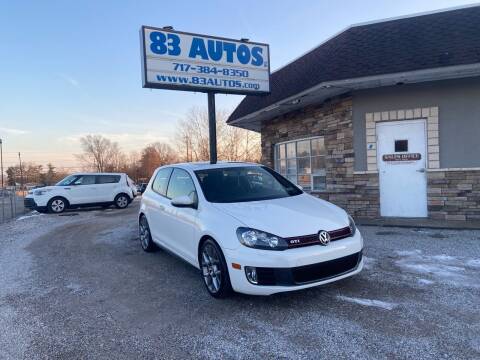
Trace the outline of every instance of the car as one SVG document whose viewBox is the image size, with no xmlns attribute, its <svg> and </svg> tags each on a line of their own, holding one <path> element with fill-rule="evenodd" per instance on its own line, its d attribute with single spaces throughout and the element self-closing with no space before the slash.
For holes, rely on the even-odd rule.
<svg viewBox="0 0 480 360">
<path fill-rule="evenodd" d="M 136 190 L 132 180 L 125 173 L 77 173 L 68 176 L 53 186 L 47 186 L 29 191 L 24 201 L 25 208 L 36 210 L 40 212 L 61 213 L 69 208 L 74 208 L 92 206 L 101 206 L 106 207 L 113 205 L 120 209 L 126 208 L 131 202 L 135 198 Z"/>
<path fill-rule="evenodd" d="M 187 163 L 163 166 L 155 171 L 142 197 L 138 219 L 140 244 L 147 253 L 161 247 L 176 255 L 200 270 L 206 288 L 213 297 L 219 298 L 228 296 L 232 291 L 254 295 L 268 295 L 281 292 L 303 289 L 336 281 L 359 273 L 363 267 L 363 239 L 352 218 L 340 207 L 306 193 L 300 188 L 268 167 L 251 163 L 228 163 L 220 162 L 215 164 L 203 163 Z"/>
</svg>

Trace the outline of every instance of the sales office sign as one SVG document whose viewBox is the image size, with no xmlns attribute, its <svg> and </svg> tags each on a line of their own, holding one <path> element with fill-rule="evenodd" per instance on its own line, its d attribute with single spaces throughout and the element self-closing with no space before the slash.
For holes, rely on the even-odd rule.
<svg viewBox="0 0 480 360">
<path fill-rule="evenodd" d="M 265 44 L 235 40 L 143 26 L 141 30 L 143 88 L 154 88 L 178 90 L 244 94 L 258 94 L 270 92 L 269 81 L 270 77 L 269 46 Z"/>
</svg>

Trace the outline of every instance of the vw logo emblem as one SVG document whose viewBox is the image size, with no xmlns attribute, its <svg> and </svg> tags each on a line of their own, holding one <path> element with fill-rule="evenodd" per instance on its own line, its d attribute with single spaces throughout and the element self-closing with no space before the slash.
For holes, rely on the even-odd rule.
<svg viewBox="0 0 480 360">
<path fill-rule="evenodd" d="M 326 246 L 330 241 L 330 236 L 328 232 L 323 230 L 319 232 L 319 238 L 320 244 Z"/>
</svg>

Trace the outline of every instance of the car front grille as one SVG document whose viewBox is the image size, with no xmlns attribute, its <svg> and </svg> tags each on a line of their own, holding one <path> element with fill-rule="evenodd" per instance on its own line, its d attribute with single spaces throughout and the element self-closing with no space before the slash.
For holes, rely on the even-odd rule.
<svg viewBox="0 0 480 360">
<path fill-rule="evenodd" d="M 258 280 L 258 285 L 269 286 L 292 286 L 327 280 L 354 271 L 358 266 L 362 258 L 362 251 L 354 254 L 339 258 L 319 263 L 291 268 L 270 268 L 258 267 L 256 268 Z"/>
<path fill-rule="evenodd" d="M 284 238 L 287 242 L 289 248 L 294 248 L 313 245 L 320 244 L 319 236 L 317 232 L 317 234 L 306 235 L 302 236 Z M 352 230 L 349 226 L 343 228 L 335 230 L 329 231 L 330 239 L 331 242 L 346 238 L 352 235 Z"/>
</svg>

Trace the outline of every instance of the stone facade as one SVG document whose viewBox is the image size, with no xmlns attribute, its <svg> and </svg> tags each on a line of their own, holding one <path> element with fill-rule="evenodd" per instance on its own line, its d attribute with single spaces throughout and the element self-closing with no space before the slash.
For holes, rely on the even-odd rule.
<svg viewBox="0 0 480 360">
<path fill-rule="evenodd" d="M 377 171 L 354 172 L 354 161 L 352 111 L 352 97 L 344 96 L 332 99 L 320 105 L 309 107 L 277 117 L 262 126 L 262 162 L 266 165 L 274 168 L 274 145 L 282 142 L 318 136 L 324 136 L 326 152 L 325 162 L 326 170 L 326 191 L 313 191 L 312 194 L 336 204 L 340 206 L 356 217 L 378 218 L 380 213 L 379 177 Z M 432 169 L 438 165 L 434 163 L 427 173 L 428 179 L 428 209 L 429 217 L 436 219 L 453 220 L 480 220 L 480 169 Z M 437 117 L 436 109 L 428 109 L 429 113 L 423 115 Z M 434 161 L 438 159 L 428 159 Z"/>
<path fill-rule="evenodd" d="M 428 171 L 428 207 L 429 217 L 437 219 L 448 220 L 480 220 L 480 170 L 462 169 L 457 170 L 452 169 L 448 170 Z"/>
<path fill-rule="evenodd" d="M 325 141 L 326 155 L 325 161 L 326 171 L 326 181 L 327 187 L 325 191 L 314 191 L 312 194 L 336 204 L 344 208 L 352 215 L 362 217 L 379 217 L 379 192 L 378 173 L 354 173 L 353 127 L 352 120 L 352 97 L 339 97 L 330 100 L 318 106 L 314 106 L 280 116 L 270 121 L 262 127 L 262 163 L 273 168 L 274 164 L 274 145 L 280 142 L 302 139 L 308 137 L 323 136 Z"/>
</svg>

